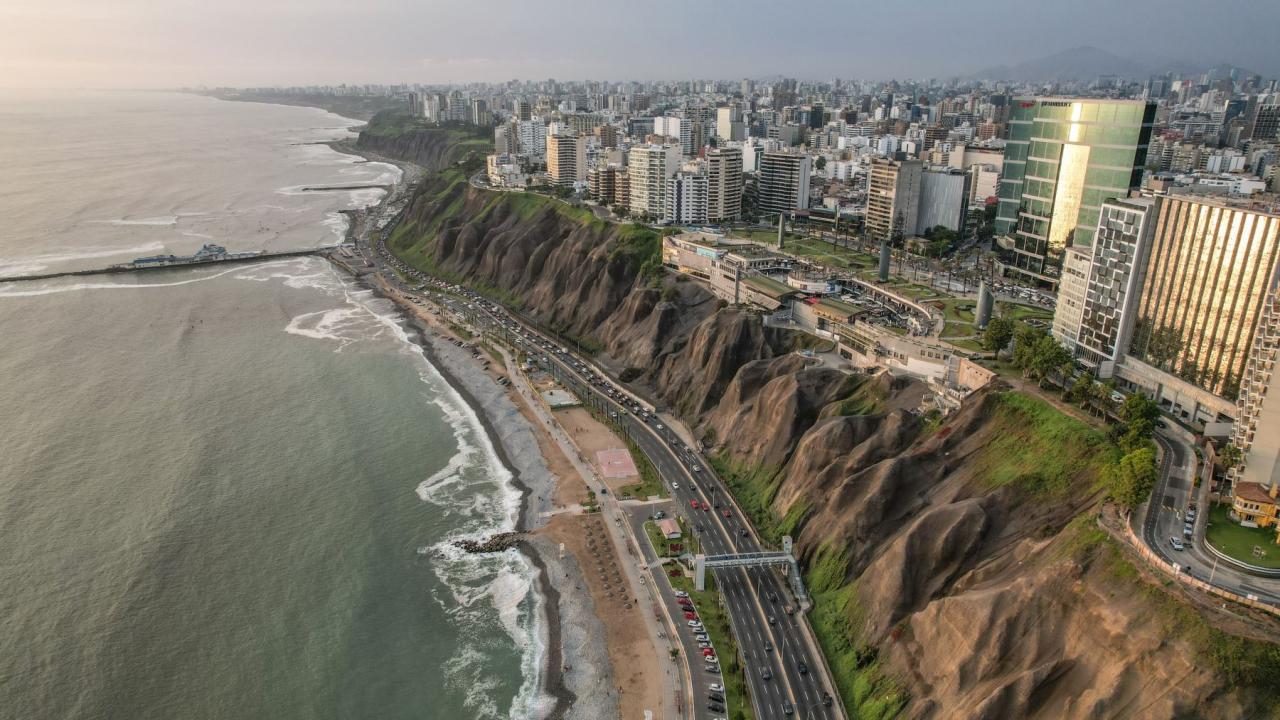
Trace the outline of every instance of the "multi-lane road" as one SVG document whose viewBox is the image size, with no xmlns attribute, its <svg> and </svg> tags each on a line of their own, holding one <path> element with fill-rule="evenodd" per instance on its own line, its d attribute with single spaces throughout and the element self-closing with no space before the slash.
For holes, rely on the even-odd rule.
<svg viewBox="0 0 1280 720">
<path fill-rule="evenodd" d="M 707 555 L 759 552 L 763 549 L 754 527 L 734 503 L 724 484 L 699 454 L 649 412 L 647 421 L 634 411 L 642 402 L 596 366 L 561 346 L 532 321 L 489 302 L 461 286 L 456 291 L 464 298 L 453 305 L 481 329 L 506 335 L 510 340 L 536 344 L 548 368 L 583 400 L 618 414 L 618 423 L 657 470 Z M 761 568 L 712 570 L 738 645 L 755 716 L 761 720 L 797 718 L 843 718 L 813 636 L 800 615 L 785 612 L 785 606 L 799 607 L 783 577 L 776 570 Z M 369 238 L 378 244 L 376 250 L 362 242 L 361 253 L 389 284 L 408 295 L 422 294 L 391 269 L 413 277 L 424 277 L 386 252 L 382 238 Z M 696 691 L 693 717 L 716 717 L 707 709 L 707 694 Z M 713 506 L 713 511 L 692 511 L 693 500 Z M 696 680 L 700 667 L 691 668 Z"/>
<path fill-rule="evenodd" d="M 1141 537 L 1151 550 L 1193 577 L 1242 596 L 1253 595 L 1262 601 L 1280 607 L 1280 580 L 1250 575 L 1222 561 L 1205 549 L 1203 545 L 1208 515 L 1207 488 L 1201 487 L 1198 498 L 1192 480 L 1196 472 L 1194 451 L 1180 438 L 1168 432 L 1158 432 L 1154 437 L 1162 452 L 1160 471 L 1141 529 Z M 1191 538 L 1185 537 L 1184 530 L 1188 509 L 1194 505 L 1197 509 Z M 1182 542 L 1183 550 L 1174 549 L 1173 538 Z"/>
</svg>

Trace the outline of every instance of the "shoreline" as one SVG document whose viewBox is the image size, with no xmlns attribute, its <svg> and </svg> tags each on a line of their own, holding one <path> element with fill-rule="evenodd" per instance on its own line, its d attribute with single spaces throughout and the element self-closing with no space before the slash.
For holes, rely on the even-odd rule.
<svg viewBox="0 0 1280 720">
<path fill-rule="evenodd" d="M 392 303 L 401 321 L 406 324 L 408 338 L 474 413 L 493 447 L 498 460 L 511 475 L 511 484 L 520 494 L 515 522 L 515 531 L 531 533 L 539 528 L 539 518 L 533 508 L 536 489 L 511 457 L 506 441 L 511 432 L 501 432 L 486 403 L 480 401 L 454 364 L 440 355 L 453 346 L 438 347 L 433 340 L 434 331 L 409 303 L 383 287 L 376 271 L 361 271 L 335 258 L 325 257 L 359 286 Z M 530 589 L 539 595 L 540 612 L 547 635 L 537 693 L 552 700 L 552 706 L 541 717 L 551 720 L 569 719 L 584 698 L 566 684 L 566 641 L 571 633 L 566 631 L 565 622 L 572 613 L 562 613 L 562 606 L 567 600 L 551 575 L 550 564 L 562 571 L 565 560 L 549 555 L 550 549 L 542 547 L 533 535 L 521 539 L 514 547 L 525 557 L 534 573 Z M 380 162 L 395 165 L 401 172 L 401 178 L 374 204 L 361 208 L 342 211 L 347 220 L 345 237 L 348 242 L 361 243 L 362 237 L 378 230 L 365 226 L 392 203 L 404 199 L 423 173 L 417 166 L 358 150 L 352 137 L 323 143 L 336 152 L 360 158 L 364 162 Z M 540 501 L 546 506 L 555 492 L 556 478 L 548 472 L 549 486 L 541 488 Z M 484 381 L 499 390 L 479 364 L 468 356 L 463 361 L 474 365 L 467 374 L 481 374 Z M 534 440 L 532 447 L 539 463 L 546 464 Z M 518 409 L 511 406 L 512 416 L 524 420 Z M 591 620 L 604 621 L 591 612 Z"/>
</svg>

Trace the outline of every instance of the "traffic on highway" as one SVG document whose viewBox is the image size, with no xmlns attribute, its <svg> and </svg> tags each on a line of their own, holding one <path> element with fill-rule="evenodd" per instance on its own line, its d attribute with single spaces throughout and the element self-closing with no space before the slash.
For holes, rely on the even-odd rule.
<svg viewBox="0 0 1280 720">
<path fill-rule="evenodd" d="M 653 407 L 628 391 L 589 361 L 557 343 L 530 320 L 488 301 L 467 288 L 431 278 L 395 259 L 379 242 L 378 257 L 369 257 L 373 264 L 388 263 L 403 276 L 430 283 L 448 294 L 432 298 L 462 315 L 481 332 L 497 334 L 538 362 L 581 400 L 604 411 L 652 463 L 707 556 L 758 552 L 763 549 L 755 530 L 703 457 L 664 423 Z M 805 624 L 785 579 L 775 568 L 716 568 L 712 573 L 739 649 L 755 717 L 759 718 L 843 718 L 811 631 Z M 714 662 L 690 659 L 695 698 L 694 717 L 717 718 L 727 715 L 720 669 L 723 657 Z M 424 293 L 426 285 L 411 287 L 389 272 L 386 279 L 405 293 Z M 695 637 L 700 632 L 696 617 L 687 621 L 683 630 Z"/>
</svg>

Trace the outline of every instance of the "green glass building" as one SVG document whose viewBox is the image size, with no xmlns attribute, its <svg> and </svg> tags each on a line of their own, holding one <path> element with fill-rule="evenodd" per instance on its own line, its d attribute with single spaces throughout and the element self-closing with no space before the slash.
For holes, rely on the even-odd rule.
<svg viewBox="0 0 1280 720">
<path fill-rule="evenodd" d="M 1063 250 L 1072 245 L 1091 247 L 1103 200 L 1125 196 L 1140 184 L 1156 108 L 1153 101 L 1023 97 L 1014 99 L 1010 108 L 1009 133 L 999 191 L 996 231 L 1005 254 L 1005 272 L 1018 279 L 1057 286 Z"/>
</svg>

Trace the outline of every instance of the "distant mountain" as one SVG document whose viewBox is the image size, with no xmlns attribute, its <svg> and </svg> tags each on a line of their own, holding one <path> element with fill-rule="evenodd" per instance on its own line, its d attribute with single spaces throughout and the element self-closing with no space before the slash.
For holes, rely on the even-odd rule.
<svg viewBox="0 0 1280 720">
<path fill-rule="evenodd" d="M 1092 46 L 1082 46 L 1065 50 L 1048 56 L 1011 65 L 1002 65 L 988 68 L 973 74 L 974 78 L 1026 82 L 1039 82 L 1080 80 L 1085 81 L 1094 79 L 1100 75 L 1115 75 L 1127 78 L 1145 78 L 1152 70 L 1147 66 Z"/>
</svg>

